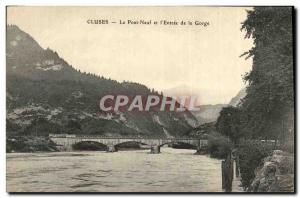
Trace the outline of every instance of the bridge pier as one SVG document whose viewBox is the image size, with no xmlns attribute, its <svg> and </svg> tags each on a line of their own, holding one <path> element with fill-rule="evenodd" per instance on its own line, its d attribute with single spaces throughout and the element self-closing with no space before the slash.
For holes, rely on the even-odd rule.
<svg viewBox="0 0 300 198">
<path fill-rule="evenodd" d="M 151 150 L 150 153 L 153 154 L 159 154 L 160 152 L 160 146 L 151 146 Z"/>
<path fill-rule="evenodd" d="M 117 152 L 117 150 L 115 146 L 116 145 L 108 145 L 107 148 L 107 152 Z"/>
<path fill-rule="evenodd" d="M 69 152 L 73 151 L 73 146 L 69 144 L 65 144 L 63 145 L 57 145 L 55 146 L 59 151 L 64 152 Z"/>
<path fill-rule="evenodd" d="M 196 148 L 196 153 L 194 154 L 199 155 L 203 155 L 207 154 L 207 142 L 203 143 L 202 141 L 202 143 L 200 142 Z"/>
</svg>

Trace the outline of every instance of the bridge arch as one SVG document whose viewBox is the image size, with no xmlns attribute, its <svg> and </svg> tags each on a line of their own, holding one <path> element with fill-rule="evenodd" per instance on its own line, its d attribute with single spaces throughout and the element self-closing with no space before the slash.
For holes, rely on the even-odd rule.
<svg viewBox="0 0 300 198">
<path fill-rule="evenodd" d="M 105 151 L 109 148 L 108 147 L 107 145 L 97 141 L 89 140 L 82 140 L 84 141 L 79 141 L 72 144 L 71 146 L 73 150 L 80 150 L 97 151 Z"/>
<path fill-rule="evenodd" d="M 170 143 L 172 148 L 179 149 L 192 149 L 197 150 L 197 147 L 198 145 L 193 144 L 189 142 L 179 141 L 175 141 L 171 143 Z"/>
<path fill-rule="evenodd" d="M 142 142 L 144 141 L 138 141 L 131 140 L 127 141 L 121 142 L 115 145 L 113 146 L 115 146 L 117 150 L 128 149 L 141 149 L 146 148 L 150 149 L 151 144 L 150 146 L 149 144 Z"/>
</svg>

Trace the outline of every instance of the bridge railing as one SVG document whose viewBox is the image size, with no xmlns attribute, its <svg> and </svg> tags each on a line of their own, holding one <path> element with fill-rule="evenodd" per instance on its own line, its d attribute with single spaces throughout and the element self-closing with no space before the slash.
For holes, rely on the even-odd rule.
<svg viewBox="0 0 300 198">
<path fill-rule="evenodd" d="M 99 139 L 165 139 L 170 140 L 174 139 L 174 140 L 178 139 L 187 140 L 198 140 L 203 138 L 182 137 L 177 136 L 173 137 L 155 136 L 116 136 L 110 137 L 112 136 L 94 135 L 87 135 L 69 134 L 49 134 L 49 137 L 56 138 L 82 138 Z"/>
</svg>

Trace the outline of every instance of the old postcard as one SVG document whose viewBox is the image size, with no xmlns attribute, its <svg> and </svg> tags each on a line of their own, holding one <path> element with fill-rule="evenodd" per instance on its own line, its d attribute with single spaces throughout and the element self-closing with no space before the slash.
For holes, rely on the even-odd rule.
<svg viewBox="0 0 300 198">
<path fill-rule="evenodd" d="M 295 162 L 294 117 L 295 101 L 294 44 L 293 7 L 203 7 L 197 6 L 141 7 L 7 6 L 6 39 L 6 192 L 157 192 L 214 193 L 237 192 L 241 193 L 264 192 L 295 192 Z"/>
</svg>

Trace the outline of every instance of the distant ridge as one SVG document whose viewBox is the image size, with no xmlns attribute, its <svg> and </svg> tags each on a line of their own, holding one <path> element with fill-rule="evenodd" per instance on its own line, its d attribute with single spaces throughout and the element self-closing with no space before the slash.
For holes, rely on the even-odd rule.
<svg viewBox="0 0 300 198">
<path fill-rule="evenodd" d="M 219 118 L 220 111 L 221 111 L 223 107 L 232 106 L 237 107 L 240 103 L 242 98 L 243 99 L 246 95 L 246 88 L 245 88 L 241 90 L 240 90 L 237 95 L 230 100 L 229 104 L 225 104 L 207 105 L 202 105 L 198 106 L 200 109 L 200 111 L 195 111 L 191 112 L 197 119 L 200 125 L 203 124 L 217 121 L 218 116 Z"/>
</svg>

